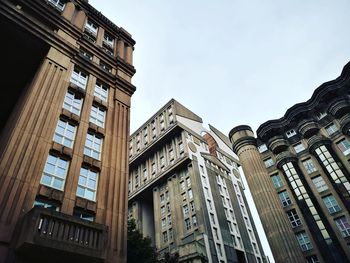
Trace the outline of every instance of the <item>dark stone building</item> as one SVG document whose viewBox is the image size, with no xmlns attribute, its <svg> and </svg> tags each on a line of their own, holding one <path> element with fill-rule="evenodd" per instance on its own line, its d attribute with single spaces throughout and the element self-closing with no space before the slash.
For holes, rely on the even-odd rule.
<svg viewBox="0 0 350 263">
<path fill-rule="evenodd" d="M 126 262 L 126 241 L 128 149 L 130 98 L 136 88 L 130 83 L 135 70 L 132 64 L 132 53 L 135 42 L 129 33 L 114 24 L 84 0 L 4 0 L 0 2 L 1 42 L 1 61 L 2 101 L 0 108 L 0 262 Z"/>
<path fill-rule="evenodd" d="M 338 78 L 323 84 L 317 89 L 308 101 L 297 104 L 290 108 L 282 118 L 265 122 L 257 129 L 257 139 L 249 126 L 239 126 L 231 129 L 230 136 L 234 151 L 239 157 L 259 213 L 273 253 L 277 262 L 306 262 L 310 263 L 323 262 L 350 262 L 350 218 L 349 214 L 350 200 L 350 64 L 347 64 Z"/>
</svg>

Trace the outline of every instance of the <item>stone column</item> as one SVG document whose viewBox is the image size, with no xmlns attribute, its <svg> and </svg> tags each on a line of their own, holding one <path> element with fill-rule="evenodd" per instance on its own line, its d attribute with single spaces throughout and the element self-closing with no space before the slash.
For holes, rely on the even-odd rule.
<svg viewBox="0 0 350 263">
<path fill-rule="evenodd" d="M 84 12 L 85 11 L 80 10 L 76 15 L 74 20 L 73 23 L 76 26 L 80 29 L 83 30 L 85 25 L 86 15 Z"/>
<path fill-rule="evenodd" d="M 285 213 L 282 208 L 273 187 L 266 169 L 260 157 L 260 154 L 257 148 L 257 143 L 251 128 L 245 125 L 238 126 L 231 130 L 229 137 L 233 145 L 233 150 L 238 156 L 242 164 L 242 167 L 245 175 L 265 231 L 275 259 L 276 263 L 296 263 L 305 262 L 304 258 L 295 236 L 290 227 L 290 224 Z"/>
<path fill-rule="evenodd" d="M 117 56 L 118 56 L 123 59 L 124 59 L 124 41 L 120 39 L 118 39 L 117 44 Z"/>
</svg>

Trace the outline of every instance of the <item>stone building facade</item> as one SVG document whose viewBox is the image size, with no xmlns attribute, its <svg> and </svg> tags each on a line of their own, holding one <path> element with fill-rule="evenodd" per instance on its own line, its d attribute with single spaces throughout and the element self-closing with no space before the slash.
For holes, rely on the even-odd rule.
<svg viewBox="0 0 350 263">
<path fill-rule="evenodd" d="M 306 262 L 310 263 L 345 262 L 350 262 L 350 217 L 349 213 L 350 203 L 350 75 L 350 64 L 346 64 L 339 78 L 325 83 L 316 89 L 308 101 L 297 104 L 290 108 L 282 118 L 265 122 L 257 129 L 257 139 L 250 127 L 244 125 L 233 128 L 229 135 L 235 152 L 239 157 L 271 247 L 276 262 Z"/>
<path fill-rule="evenodd" d="M 126 240 L 128 153 L 130 98 L 136 88 L 130 83 L 135 70 L 132 64 L 132 53 L 135 42 L 127 31 L 115 25 L 86 1 L 80 0 L 65 1 L 61 0 L 3 0 L 0 4 L 2 72 L 1 76 L 3 100 L 0 113 L 0 262 L 126 262 Z"/>
<path fill-rule="evenodd" d="M 266 262 L 265 258 L 245 196 L 239 169 L 240 164 L 230 148 L 230 141 L 226 136 L 212 126 L 208 130 L 204 128 L 202 119 L 176 101 L 172 99 L 145 123 L 131 135 L 129 152 L 130 156 L 129 193 L 129 219 L 135 219 L 138 227 L 144 235 L 151 238 L 161 257 L 166 253 L 179 254 L 179 262 Z"/>
</svg>

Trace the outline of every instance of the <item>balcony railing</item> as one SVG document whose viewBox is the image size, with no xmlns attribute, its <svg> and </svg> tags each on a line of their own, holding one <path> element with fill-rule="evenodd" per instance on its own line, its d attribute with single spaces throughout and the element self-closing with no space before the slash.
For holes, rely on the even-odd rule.
<svg viewBox="0 0 350 263">
<path fill-rule="evenodd" d="M 104 262 L 105 256 L 107 237 L 107 227 L 103 225 L 91 222 L 85 221 L 75 217 L 58 212 L 43 208 L 35 207 L 24 216 L 18 229 L 18 238 L 16 246 L 16 252 L 23 257 L 38 260 L 45 260 L 55 256 L 59 257 L 64 261 L 69 262 L 73 258 L 79 261 L 90 262 Z M 44 251 L 46 253 L 40 253 Z"/>
<path fill-rule="evenodd" d="M 347 113 L 349 112 L 350 108 L 350 102 L 344 99 L 334 102 L 331 106 L 330 106 L 328 111 L 334 116 L 337 118 L 339 118 L 343 116 Z"/>
</svg>

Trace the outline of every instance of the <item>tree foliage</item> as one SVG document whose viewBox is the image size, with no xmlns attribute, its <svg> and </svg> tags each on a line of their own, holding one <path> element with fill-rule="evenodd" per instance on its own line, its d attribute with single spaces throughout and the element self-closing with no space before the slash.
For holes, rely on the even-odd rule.
<svg viewBox="0 0 350 263">
<path fill-rule="evenodd" d="M 135 220 L 128 221 L 127 242 L 127 263 L 158 263 L 156 249 L 152 245 L 150 237 L 143 237 L 139 230 L 136 229 L 136 225 Z"/>
</svg>

